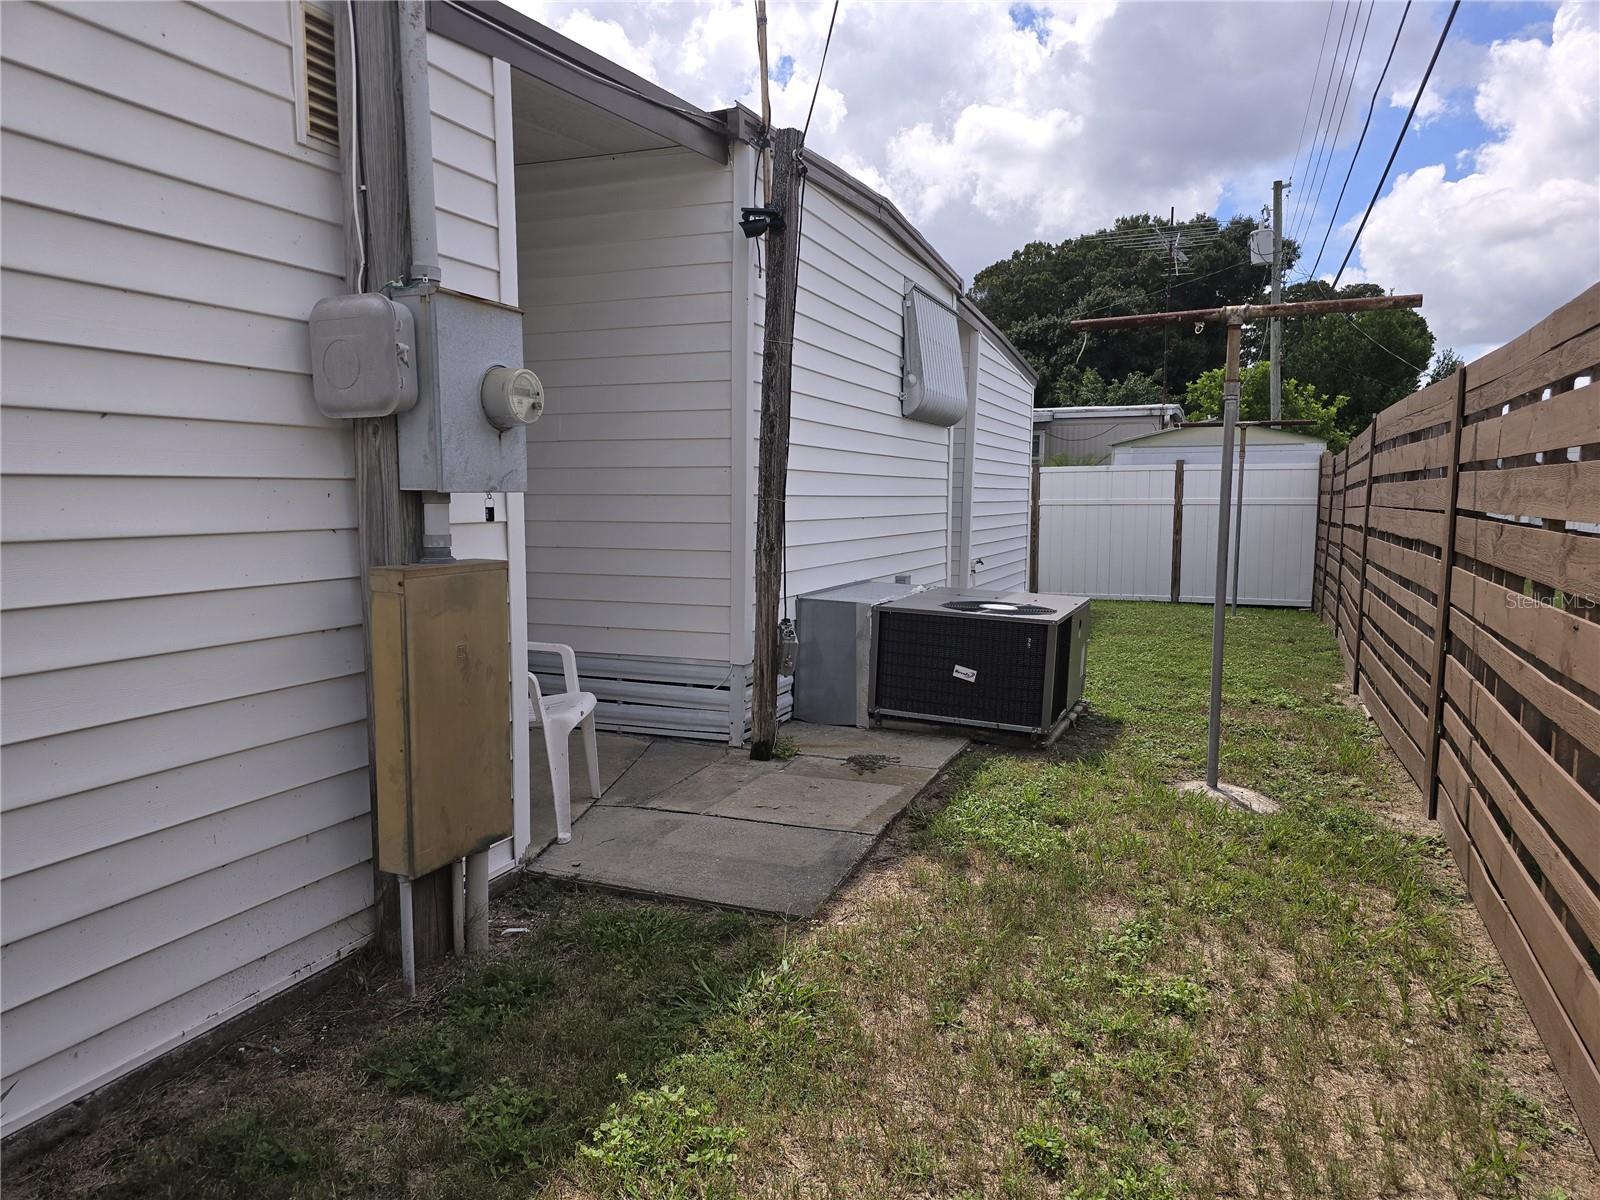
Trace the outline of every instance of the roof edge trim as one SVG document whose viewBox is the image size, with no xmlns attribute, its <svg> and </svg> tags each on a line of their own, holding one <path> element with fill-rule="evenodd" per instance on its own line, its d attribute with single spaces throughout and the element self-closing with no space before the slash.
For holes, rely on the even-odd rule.
<svg viewBox="0 0 1600 1200">
<path fill-rule="evenodd" d="M 729 131 L 722 115 L 709 113 L 638 76 L 496 0 L 426 0 L 426 18 L 429 31 L 484 53 L 602 110 L 724 165 L 729 161 Z"/>
<path fill-rule="evenodd" d="M 804 153 L 808 170 L 808 183 L 816 184 L 837 200 L 888 229 L 914 257 L 937 276 L 959 296 L 964 293 L 964 280 L 892 202 L 813 150 L 806 149 Z M 753 145 L 757 141 L 761 123 L 755 113 L 741 105 L 722 111 L 733 138 Z"/>
<path fill-rule="evenodd" d="M 970 296 L 963 294 L 959 300 L 959 310 L 962 315 L 979 326 L 990 335 L 1035 388 L 1039 381 L 1039 375 L 1025 357 L 991 319 L 986 316 Z"/>
</svg>

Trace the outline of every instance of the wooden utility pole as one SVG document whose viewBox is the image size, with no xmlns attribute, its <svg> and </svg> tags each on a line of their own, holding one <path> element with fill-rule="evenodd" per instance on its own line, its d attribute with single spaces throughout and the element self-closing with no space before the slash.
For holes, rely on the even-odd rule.
<svg viewBox="0 0 1600 1200">
<path fill-rule="evenodd" d="M 782 129 L 772 132 L 773 206 L 782 223 L 767 233 L 765 317 L 759 450 L 756 542 L 754 663 L 751 759 L 764 762 L 773 756 L 777 734 L 778 643 L 786 517 L 785 510 L 789 448 L 793 343 L 798 265 L 802 134 L 796 129 Z"/>
<path fill-rule="evenodd" d="M 340 74 L 341 137 L 355 140 L 346 150 L 347 169 L 353 166 L 361 185 L 360 244 L 364 247 L 365 271 L 353 264 L 348 284 L 354 292 L 408 279 L 411 262 L 411 219 L 399 68 L 401 56 L 400 6 L 394 2 L 335 6 L 342 55 L 347 55 L 353 21 L 355 48 L 354 88 L 346 71 Z M 372 711 L 369 568 L 420 561 L 422 544 L 422 494 L 399 489 L 397 419 L 391 416 L 353 420 L 358 535 L 363 598 L 368 712 Z M 443 957 L 451 939 L 450 870 L 421 878 L 413 883 L 417 960 L 421 964 Z M 398 954 L 399 910 L 396 877 L 377 870 L 376 749 L 370 720 L 367 727 L 370 794 L 373 802 L 374 897 L 380 943 L 390 956 Z M 359 125 L 348 117 L 359 112 Z"/>
<path fill-rule="evenodd" d="M 1081 331 L 1116 330 L 1166 324 L 1221 320 L 1227 322 L 1226 361 L 1224 381 L 1216 558 L 1214 580 L 1212 661 L 1211 667 L 1206 784 L 1213 793 L 1219 790 L 1221 692 L 1230 541 L 1230 505 L 1232 495 L 1233 439 L 1238 416 L 1240 393 L 1239 347 L 1242 325 L 1249 321 L 1295 316 L 1419 307 L 1423 300 L 1420 294 L 1398 296 L 1369 297 L 1256 305 L 1245 305 L 1072 321 L 1069 328 Z"/>
<path fill-rule="evenodd" d="M 773 208 L 774 188 L 772 165 L 772 147 L 770 143 L 771 119 L 767 36 L 768 20 L 765 0 L 755 0 L 758 54 L 761 84 L 761 110 L 763 145 L 758 149 L 764 179 L 763 202 L 766 207 Z"/>
</svg>

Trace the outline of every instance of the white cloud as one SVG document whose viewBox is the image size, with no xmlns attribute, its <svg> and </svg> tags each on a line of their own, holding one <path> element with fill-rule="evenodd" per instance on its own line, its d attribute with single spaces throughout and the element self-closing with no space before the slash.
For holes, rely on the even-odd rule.
<svg viewBox="0 0 1600 1200">
<path fill-rule="evenodd" d="M 1210 212 L 1226 197 L 1265 200 L 1294 155 L 1326 10 L 1321 4 L 1033 2 L 1036 19 L 1018 28 L 1005 3 L 842 3 L 809 136 L 811 146 L 895 200 L 965 277 L 1034 238 L 1058 240 L 1133 212 Z M 1560 11 L 1554 49 L 1535 34 L 1488 49 L 1453 29 L 1429 89 L 1438 114 L 1465 112 L 1469 102 L 1496 137 L 1453 168 L 1473 174 L 1452 181 L 1441 168 L 1413 172 L 1399 181 L 1363 237 L 1364 267 L 1387 286 L 1428 292 L 1427 314 L 1445 341 L 1466 347 L 1505 338 L 1594 278 L 1596 142 L 1594 10 L 1579 1 Z M 519 1 L 530 14 L 708 109 L 737 102 L 760 107 L 751 0 Z M 792 72 L 771 91 L 775 122 L 800 125 L 811 99 L 832 4 L 775 2 L 768 7 L 771 69 L 788 59 Z M 1342 168 L 1378 74 L 1399 13 L 1381 4 L 1349 99 L 1341 144 L 1331 159 Z M 1389 84 L 1407 105 L 1444 19 L 1440 9 L 1416 6 L 1397 53 Z M 1321 231 L 1327 213 L 1304 224 Z"/>
<path fill-rule="evenodd" d="M 1215 206 L 1228 182 L 1265 194 L 1292 154 L 1301 114 L 1290 105 L 1261 105 L 1262 95 L 1304 95 L 1306 66 L 1272 48 L 1303 43 L 1321 33 L 1322 9 L 1309 5 L 1041 3 L 1033 26 L 1019 29 L 1004 3 L 842 4 L 810 133 L 811 146 L 882 187 L 916 219 L 944 227 L 941 249 L 969 276 L 997 252 L 966 236 L 966 226 L 1004 225 L 1008 250 L 1033 237 L 1058 238 L 1108 222 L 1124 212 L 1177 208 L 1185 215 Z M 713 0 L 710 4 L 524 1 L 519 8 L 706 108 L 733 101 L 759 106 L 753 15 L 749 0 Z M 771 89 L 775 122 L 800 124 L 811 99 L 831 5 L 782 3 L 770 6 L 770 63 L 792 60 L 793 75 Z"/>
<path fill-rule="evenodd" d="M 1472 101 L 1477 117 L 1497 135 L 1470 153 L 1470 173 L 1451 179 L 1442 163 L 1402 174 L 1375 207 L 1359 249 L 1363 275 L 1425 294 L 1424 312 L 1442 345 L 1452 345 L 1468 356 L 1509 339 L 1600 278 L 1600 33 L 1595 6 L 1571 0 L 1556 13 L 1549 44 L 1534 37 L 1497 43 L 1488 49 Z"/>
</svg>

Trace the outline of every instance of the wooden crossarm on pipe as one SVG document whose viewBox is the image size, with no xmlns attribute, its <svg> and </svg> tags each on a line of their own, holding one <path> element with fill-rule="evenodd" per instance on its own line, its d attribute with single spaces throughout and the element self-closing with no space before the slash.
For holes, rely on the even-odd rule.
<svg viewBox="0 0 1600 1200">
<path fill-rule="evenodd" d="M 1072 330 L 1085 331 L 1133 328 L 1191 321 L 1225 320 L 1231 322 L 1248 322 L 1275 317 L 1294 317 L 1421 307 L 1423 300 L 1421 293 L 1378 297 L 1356 297 L 1326 300 L 1286 302 L 1277 304 L 1224 306 L 1213 308 L 1073 320 L 1068 324 Z"/>
</svg>

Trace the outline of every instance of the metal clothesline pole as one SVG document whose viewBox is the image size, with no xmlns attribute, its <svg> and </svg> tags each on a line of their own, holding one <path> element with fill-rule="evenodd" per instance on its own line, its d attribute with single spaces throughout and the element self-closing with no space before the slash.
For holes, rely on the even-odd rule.
<svg viewBox="0 0 1600 1200">
<path fill-rule="evenodd" d="M 1220 725 L 1229 557 L 1234 433 L 1239 420 L 1240 380 L 1239 353 L 1242 324 L 1255 320 L 1420 307 L 1422 294 L 1403 295 L 1228 306 L 1205 309 L 1074 320 L 1069 327 L 1075 331 L 1116 330 L 1175 323 L 1220 320 L 1227 321 L 1219 491 L 1218 524 L 1214 586 L 1212 653 L 1207 742 L 1206 786 L 1214 792 L 1219 790 L 1221 732 Z M 1272 420 L 1263 424 L 1288 424 L 1292 422 Z"/>
</svg>

